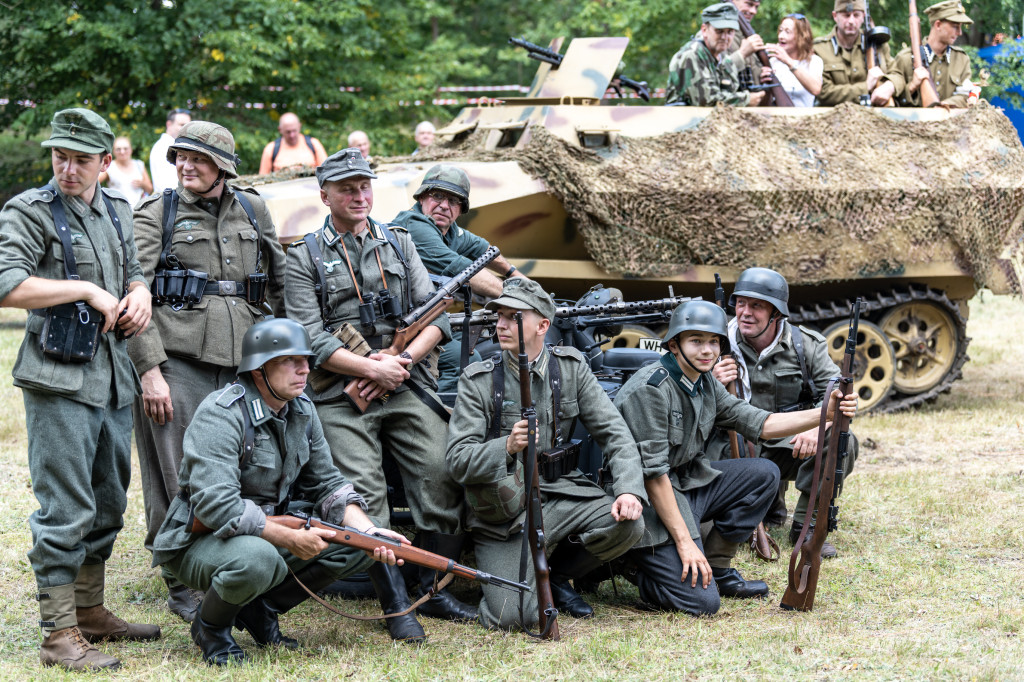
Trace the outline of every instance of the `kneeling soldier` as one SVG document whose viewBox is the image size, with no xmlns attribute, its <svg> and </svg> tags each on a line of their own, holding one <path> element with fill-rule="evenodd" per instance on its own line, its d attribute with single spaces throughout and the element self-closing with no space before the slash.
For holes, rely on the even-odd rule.
<svg viewBox="0 0 1024 682">
<path fill-rule="evenodd" d="M 165 565 L 180 582 L 206 593 L 190 632 L 207 663 L 221 665 L 247 659 L 231 634 L 232 626 L 248 631 L 259 646 L 281 645 L 296 649 L 298 642 L 281 634 L 277 618 L 309 597 L 302 584 L 314 593 L 337 579 L 366 569 L 371 563 L 368 555 L 354 548 L 326 542 L 335 532 L 323 529 L 295 530 L 266 520 L 268 515 L 285 512 L 290 498 L 313 502 L 314 514 L 329 522 L 407 542 L 400 534 L 375 526 L 366 514 L 364 500 L 335 468 L 318 416 L 304 393 L 312 351 L 308 335 L 298 323 L 280 317 L 256 323 L 244 335 L 237 382 L 209 395 L 198 408 L 184 437 L 184 458 L 178 475 L 182 487 L 154 541 L 154 565 Z M 374 550 L 373 559 L 395 566 L 394 553 L 383 546 Z M 212 531 L 207 533 L 192 532 L 193 519 Z"/>
<path fill-rule="evenodd" d="M 656 607 L 701 615 L 717 613 L 721 595 L 743 598 L 767 595 L 769 589 L 763 581 L 747 581 L 730 565 L 739 543 L 748 538 L 769 507 L 778 488 L 779 472 L 774 463 L 764 459 L 741 459 L 710 462 L 700 449 L 716 426 L 732 429 L 749 439 L 777 438 L 806 430 L 819 420 L 819 410 L 812 409 L 786 414 L 770 414 L 728 394 L 721 383 L 707 376 L 728 344 L 725 311 L 708 301 L 690 301 L 675 309 L 661 347 L 670 351 L 661 360 L 638 371 L 620 389 L 615 402 L 637 440 L 651 507 L 644 511 L 648 533 L 627 556 L 637 567 L 636 581 L 642 599 Z M 850 395 L 839 405 L 844 414 L 855 414 L 856 395 Z M 701 542 L 700 525 L 707 520 L 715 524 L 705 542 Z M 835 390 L 832 411 L 840 394 Z"/>
<path fill-rule="evenodd" d="M 594 611 L 571 587 L 568 580 L 581 578 L 629 549 L 643 534 L 642 501 L 646 501 L 636 448 L 628 429 L 592 373 L 586 359 L 572 347 L 545 348 L 544 339 L 556 309 L 553 300 L 534 280 L 512 277 L 504 282 L 502 295 L 485 306 L 498 312 L 497 334 L 502 355 L 467 367 L 458 384 L 458 396 L 449 428 L 447 466 L 454 479 L 465 486 L 479 569 L 493 574 L 512 575 L 519 569 L 523 548 L 525 495 L 522 463 L 528 443 L 527 422 L 522 416 L 519 374 L 517 370 L 518 330 L 514 314 L 521 310 L 526 352 L 530 361 L 531 390 L 537 413 L 537 451 L 569 443 L 576 419 L 580 419 L 605 452 L 606 469 L 614 478 L 611 497 L 585 476 L 571 457 L 559 460 L 560 470 L 546 472 L 540 484 L 543 503 L 544 528 L 548 546 L 558 545 L 550 557 L 550 583 L 555 606 L 575 617 L 590 617 Z M 504 628 L 537 626 L 538 618 L 536 591 L 526 594 L 521 615 L 518 598 L 505 590 L 485 586 L 479 613 L 484 626 Z M 532 562 L 526 576 L 532 586 L 536 584 Z"/>
</svg>

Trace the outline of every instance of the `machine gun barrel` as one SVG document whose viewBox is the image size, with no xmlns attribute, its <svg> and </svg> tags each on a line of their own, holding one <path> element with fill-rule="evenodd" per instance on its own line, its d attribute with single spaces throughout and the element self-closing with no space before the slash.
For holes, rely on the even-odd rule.
<svg viewBox="0 0 1024 682">
<path fill-rule="evenodd" d="M 563 55 L 549 48 L 545 48 L 521 38 L 510 37 L 508 43 L 514 46 L 526 49 L 530 58 L 551 64 L 553 68 L 557 69 L 560 65 L 563 59 Z"/>
</svg>

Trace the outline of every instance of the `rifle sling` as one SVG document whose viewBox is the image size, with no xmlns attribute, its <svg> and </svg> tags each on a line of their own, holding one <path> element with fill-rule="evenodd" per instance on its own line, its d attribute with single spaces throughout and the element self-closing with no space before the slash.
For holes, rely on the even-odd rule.
<svg viewBox="0 0 1024 682">
<path fill-rule="evenodd" d="M 433 585 L 429 588 L 427 592 L 406 609 L 395 613 L 376 616 L 365 616 L 346 613 L 334 607 L 307 587 L 289 567 L 289 572 L 299 586 L 314 600 L 326 609 L 336 614 L 349 619 L 360 621 L 372 621 L 389 619 L 407 615 L 413 612 L 446 587 L 453 581 L 455 575 L 451 573 L 446 574 L 440 581 L 435 580 Z"/>
</svg>

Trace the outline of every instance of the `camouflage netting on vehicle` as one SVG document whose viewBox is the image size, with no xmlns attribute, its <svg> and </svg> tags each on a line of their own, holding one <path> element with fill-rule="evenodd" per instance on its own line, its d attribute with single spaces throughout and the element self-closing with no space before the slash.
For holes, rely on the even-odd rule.
<svg viewBox="0 0 1024 682">
<path fill-rule="evenodd" d="M 939 122 L 901 122 L 856 105 L 844 105 L 829 112 L 806 117 L 772 116 L 749 110 L 719 107 L 692 130 L 647 138 L 619 138 L 609 154 L 599 154 L 574 146 L 536 126 L 527 147 L 512 155 L 527 172 L 542 179 L 579 226 L 591 256 L 605 270 L 636 276 L 669 276 L 696 263 L 742 268 L 754 264 L 774 268 L 795 282 L 812 283 L 871 275 L 899 276 L 907 264 L 954 260 L 982 285 L 1009 235 L 1019 235 L 1024 221 L 1024 148 L 1007 117 L 983 102 L 972 109 Z"/>
</svg>

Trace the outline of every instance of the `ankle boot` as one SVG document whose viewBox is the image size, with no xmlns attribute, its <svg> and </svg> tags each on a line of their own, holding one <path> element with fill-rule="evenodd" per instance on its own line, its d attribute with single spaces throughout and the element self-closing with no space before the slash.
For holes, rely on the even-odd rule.
<svg viewBox="0 0 1024 682">
<path fill-rule="evenodd" d="M 408 609 L 411 605 L 403 577 L 397 567 L 374 561 L 372 566 L 367 570 L 376 591 L 385 614 L 397 613 Z M 392 639 L 406 643 L 420 643 L 426 640 L 425 632 L 412 613 L 395 618 L 384 619 Z"/>
<path fill-rule="evenodd" d="M 102 669 L 115 670 L 119 668 L 120 660 L 101 652 L 85 640 L 76 623 L 75 610 L 75 586 L 70 584 L 42 589 L 38 595 L 41 618 L 40 623 L 43 633 L 43 640 L 40 647 L 40 661 L 45 666 L 58 666 L 70 671 L 76 672 Z"/>
<path fill-rule="evenodd" d="M 417 613 L 424 616 L 455 621 L 468 622 L 477 620 L 479 614 L 477 609 L 460 601 L 444 589 L 416 609 Z M 456 561 L 460 558 L 465 539 L 465 535 L 457 535 L 427 532 L 420 532 L 420 547 L 426 551 L 434 553 Z M 423 567 L 418 567 L 419 595 L 426 594 L 432 586 L 435 579 L 440 580 L 444 575 Z"/>
<path fill-rule="evenodd" d="M 740 543 L 728 541 L 718 532 L 717 528 L 712 528 L 703 543 L 705 556 L 712 568 L 712 574 L 720 596 L 740 598 L 763 597 L 769 593 L 769 589 L 765 581 L 745 580 L 737 570 L 730 567 L 732 559 L 735 555 Z"/>
<path fill-rule="evenodd" d="M 201 650 L 203 659 L 207 664 L 223 666 L 232 663 L 242 663 L 247 661 L 247 657 L 232 636 L 231 629 L 242 606 L 226 603 L 212 587 L 206 593 L 198 614 L 191 626 L 191 637 Z"/>
<path fill-rule="evenodd" d="M 202 592 L 186 586 L 171 578 L 164 578 L 168 588 L 167 606 L 169 610 L 186 622 L 192 623 L 199 609 L 203 596 Z"/>
<path fill-rule="evenodd" d="M 594 615 L 593 608 L 571 587 L 569 579 L 577 580 L 598 569 L 604 563 L 595 557 L 578 541 L 567 538 L 555 549 L 550 558 L 550 582 L 554 604 L 559 610 L 567 613 L 575 618 L 588 618 Z"/>
<path fill-rule="evenodd" d="M 116 616 L 103 606 L 104 598 L 104 563 L 83 565 L 80 569 L 74 585 L 77 623 L 84 638 L 89 642 L 130 640 L 135 641 L 155 640 L 161 638 L 161 630 L 157 625 L 129 623 Z"/>
<path fill-rule="evenodd" d="M 242 607 L 235 621 L 235 626 L 239 629 L 248 631 L 259 646 L 280 645 L 294 649 L 299 647 L 297 640 L 282 635 L 279 626 L 278 616 L 290 610 L 307 599 L 309 595 L 299 582 L 315 593 L 334 582 L 335 577 L 321 564 L 314 562 L 294 575 L 290 574 L 279 584 Z"/>
</svg>

